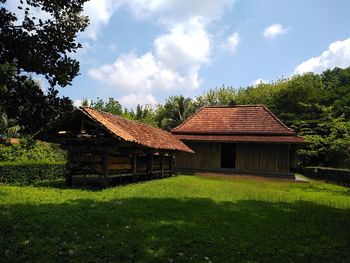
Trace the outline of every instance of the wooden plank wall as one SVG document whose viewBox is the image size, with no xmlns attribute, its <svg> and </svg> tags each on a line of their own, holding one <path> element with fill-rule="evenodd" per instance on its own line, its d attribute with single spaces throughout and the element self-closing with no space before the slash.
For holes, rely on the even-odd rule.
<svg viewBox="0 0 350 263">
<path fill-rule="evenodd" d="M 220 168 L 220 155 L 221 147 L 220 143 L 210 142 L 184 142 L 195 152 L 194 154 L 181 152 L 175 154 L 175 166 L 178 168 Z"/>
<path fill-rule="evenodd" d="M 280 172 L 289 172 L 290 158 L 290 149 L 289 145 L 283 144 L 266 144 L 244 143 L 238 143 L 236 147 L 236 169 L 242 170 L 253 171 Z"/>
</svg>

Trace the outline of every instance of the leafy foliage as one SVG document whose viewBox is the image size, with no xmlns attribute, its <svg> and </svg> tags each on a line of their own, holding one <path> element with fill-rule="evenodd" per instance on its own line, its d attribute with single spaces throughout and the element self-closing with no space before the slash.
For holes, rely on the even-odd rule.
<svg viewBox="0 0 350 263">
<path fill-rule="evenodd" d="M 44 75 L 52 87 L 56 85 L 65 86 L 70 84 L 72 80 L 79 73 L 79 64 L 76 60 L 69 57 L 69 53 L 75 52 L 82 45 L 76 42 L 77 33 L 83 31 L 88 24 L 88 17 L 82 16 L 83 4 L 88 0 L 76 0 L 72 1 L 56 0 L 49 1 L 35 0 L 20 0 L 16 13 L 10 11 L 3 5 L 0 10 L 0 64 L 4 64 L 8 63 L 15 66 L 17 73 L 26 72 L 31 72 Z M 47 18 L 34 17 L 32 10 L 35 9 L 40 10 Z M 6 3 L 8 0 L 1 0 L 1 3 Z"/>
<path fill-rule="evenodd" d="M 28 161 L 26 162 L 0 162 L 0 183 L 14 184 L 14 183 L 23 185 L 32 183 L 36 181 L 49 180 L 63 178 L 65 170 L 65 163 L 48 162 L 42 161 L 38 162 Z"/>
<path fill-rule="evenodd" d="M 91 107 L 101 111 L 109 112 L 109 113 L 117 115 L 122 115 L 122 113 L 123 113 L 121 104 L 116 100 L 114 98 L 110 97 L 107 102 L 105 102 L 101 99 L 98 98 L 96 102 L 92 101 L 91 100 L 90 107 Z M 89 106 L 85 101 L 85 105 L 82 106 Z M 84 100 L 83 101 L 84 103 Z"/>
<path fill-rule="evenodd" d="M 174 127 L 180 124 L 185 120 L 191 115 L 193 114 L 196 108 L 196 104 L 193 100 L 189 98 L 185 98 L 184 96 L 170 96 L 164 105 L 160 105 L 157 110 L 156 119 L 158 126 L 164 129 L 169 130 Z"/>
<path fill-rule="evenodd" d="M 47 1 L 37 0 L 20 0 L 15 11 L 9 11 L 6 5 L 2 5 L 0 9 L 0 92 L 1 110 L 0 133 L 2 137 L 12 134 L 20 130 L 22 134 L 31 134 L 36 132 L 63 113 L 73 109 L 72 101 L 66 97 L 60 98 L 54 87 L 58 85 L 63 87 L 71 84 L 74 77 L 78 75 L 79 69 L 79 62 L 69 56 L 82 46 L 76 40 L 77 34 L 85 29 L 88 24 L 88 18 L 82 15 L 83 5 L 87 0 L 76 0 L 72 1 L 58 0 Z M 40 86 L 31 79 L 31 73 L 45 76 L 51 87 L 45 95 Z M 35 17 L 32 13 L 39 13 L 39 17 Z M 8 0 L 1 0 L 5 4 Z M 6 118 L 8 123 L 4 126 Z"/>
<path fill-rule="evenodd" d="M 47 125 L 48 122 L 56 119 L 60 115 L 73 110 L 73 102 L 67 97 L 58 98 L 58 92 L 51 88 L 47 94 L 45 94 L 37 83 L 30 79 L 26 79 L 25 77 L 13 76 L 18 80 L 11 82 L 11 79 L 6 83 L 6 87 L 0 91 L 0 101 L 2 101 L 2 107 L 7 117 L 13 123 L 9 127 L 16 125 L 21 126 L 21 134 L 32 134 L 36 132 Z"/>
<path fill-rule="evenodd" d="M 65 156 L 64 151 L 60 149 L 58 145 L 48 143 L 40 142 L 35 141 L 29 138 L 21 139 L 17 143 L 0 144 L 0 162 L 22 162 L 35 161 L 58 162 L 65 162 Z"/>
</svg>

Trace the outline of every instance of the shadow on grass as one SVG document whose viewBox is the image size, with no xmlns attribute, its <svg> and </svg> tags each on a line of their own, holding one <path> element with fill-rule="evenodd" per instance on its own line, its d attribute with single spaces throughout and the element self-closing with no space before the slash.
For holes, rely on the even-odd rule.
<svg viewBox="0 0 350 263">
<path fill-rule="evenodd" d="M 168 262 L 172 260 L 176 262 L 238 262 L 245 261 L 268 262 L 348 262 L 350 257 L 350 211 L 326 207 L 309 202 L 283 203 L 270 203 L 259 201 L 245 201 L 217 203 L 209 199 L 160 199 L 132 198 L 106 201 L 96 201 L 84 199 L 58 204 L 43 204 L 35 205 L 19 204 L 0 206 L 0 254 L 1 262 L 128 262 Z"/>
</svg>

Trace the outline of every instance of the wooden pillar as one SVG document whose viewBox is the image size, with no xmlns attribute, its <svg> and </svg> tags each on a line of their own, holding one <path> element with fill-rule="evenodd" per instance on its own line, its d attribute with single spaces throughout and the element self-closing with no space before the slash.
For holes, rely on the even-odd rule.
<svg viewBox="0 0 350 263">
<path fill-rule="evenodd" d="M 154 153 L 150 154 L 149 165 L 149 175 L 152 176 L 153 174 L 153 158 L 154 154 L 152 154 Z"/>
<path fill-rule="evenodd" d="M 84 115 L 82 115 L 81 118 L 81 126 L 80 133 L 82 133 L 84 129 Z"/>
<path fill-rule="evenodd" d="M 137 153 L 134 153 L 133 156 L 133 162 L 132 171 L 133 177 L 133 181 L 136 181 L 137 165 Z"/>
<path fill-rule="evenodd" d="M 164 176 L 164 155 L 163 152 L 160 156 L 161 158 L 160 162 L 161 174 L 161 178 L 165 177 Z"/>
<path fill-rule="evenodd" d="M 288 158 L 287 168 L 287 172 L 290 172 L 291 170 L 291 164 L 290 166 L 291 162 L 291 144 L 288 144 L 288 150 L 287 157 L 288 155 L 287 159 Z"/>
<path fill-rule="evenodd" d="M 169 176 L 172 176 L 173 172 L 174 160 L 174 155 L 172 154 L 170 154 L 170 159 L 169 157 L 170 164 L 169 162 L 170 171 Z"/>
<path fill-rule="evenodd" d="M 67 186 L 72 186 L 72 153 L 69 149 L 67 152 L 67 162 L 66 167 L 65 182 Z"/>
<path fill-rule="evenodd" d="M 153 153 L 150 153 L 148 157 L 147 168 L 147 175 L 149 175 L 151 177 L 153 173 Z"/>
<path fill-rule="evenodd" d="M 109 158 L 110 154 L 107 152 L 105 152 L 103 156 L 103 160 L 102 175 L 102 185 L 105 187 L 109 186 L 108 185 L 108 180 L 109 164 Z"/>
</svg>

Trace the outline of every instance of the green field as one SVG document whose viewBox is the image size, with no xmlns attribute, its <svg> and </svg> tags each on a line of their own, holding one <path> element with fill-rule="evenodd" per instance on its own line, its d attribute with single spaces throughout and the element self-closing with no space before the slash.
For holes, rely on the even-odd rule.
<svg viewBox="0 0 350 263">
<path fill-rule="evenodd" d="M 121 186 L 99 191 L 76 189 L 64 189 L 62 181 L 43 183 L 31 186 L 14 186 L 0 185 L 0 262 L 176 262 L 350 262 L 350 190 L 339 186 L 313 181 L 306 183 L 285 182 L 243 177 L 216 177 L 179 176 L 171 178 Z"/>
</svg>

